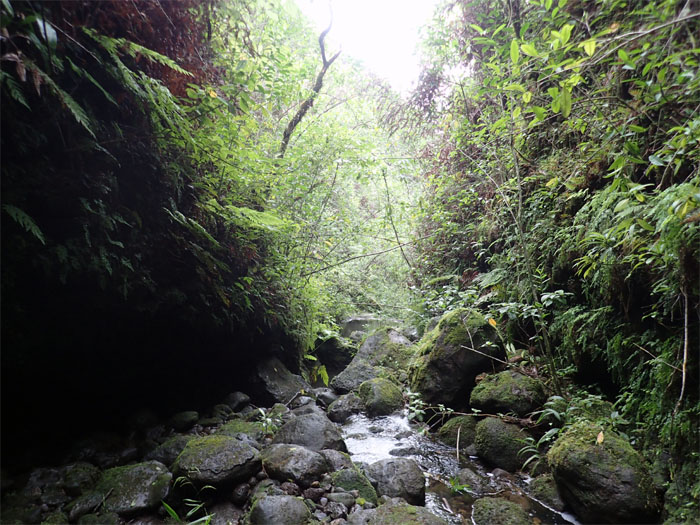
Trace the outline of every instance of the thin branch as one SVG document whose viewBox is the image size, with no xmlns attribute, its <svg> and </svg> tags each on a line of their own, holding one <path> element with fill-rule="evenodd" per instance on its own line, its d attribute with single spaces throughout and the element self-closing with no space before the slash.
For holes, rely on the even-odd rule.
<svg viewBox="0 0 700 525">
<path fill-rule="evenodd" d="M 405 253 L 393 220 L 393 216 L 391 204 L 390 199 L 390 194 L 385 170 L 382 170 L 382 174 L 386 191 L 387 202 L 388 214 L 393 231 L 395 235 L 396 241 L 401 251 L 402 256 L 409 268 L 413 268 Z"/>
</svg>

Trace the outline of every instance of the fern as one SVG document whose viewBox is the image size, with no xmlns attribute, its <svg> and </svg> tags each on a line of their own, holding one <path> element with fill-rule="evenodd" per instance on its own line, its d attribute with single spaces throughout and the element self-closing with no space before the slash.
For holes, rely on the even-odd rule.
<svg viewBox="0 0 700 525">
<path fill-rule="evenodd" d="M 12 205 L 4 204 L 2 207 L 5 212 L 28 232 L 34 235 L 42 244 L 46 244 L 44 235 L 34 220 L 30 216 L 20 209 Z"/>
</svg>

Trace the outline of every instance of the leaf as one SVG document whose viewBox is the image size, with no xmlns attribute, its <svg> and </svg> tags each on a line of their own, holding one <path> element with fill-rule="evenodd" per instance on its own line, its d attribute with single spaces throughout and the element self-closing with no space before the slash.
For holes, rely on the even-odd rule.
<svg viewBox="0 0 700 525">
<path fill-rule="evenodd" d="M 20 209 L 14 206 L 5 203 L 2 208 L 7 214 L 28 232 L 33 234 L 42 244 L 46 244 L 43 233 L 35 222 L 30 216 Z"/>
<path fill-rule="evenodd" d="M 14 11 L 11 5 L 10 0 L 2 0 L 2 4 L 3 6 L 7 11 L 10 15 L 10 16 L 14 17 Z"/>
<path fill-rule="evenodd" d="M 537 120 L 541 121 L 545 119 L 546 113 L 546 109 L 538 106 L 532 106 L 532 110 L 535 115 L 536 119 Z"/>
<path fill-rule="evenodd" d="M 570 115 L 572 102 L 571 101 L 571 94 L 568 88 L 563 88 L 560 93 L 560 97 L 559 97 L 561 112 L 562 116 L 566 118 Z"/>
<path fill-rule="evenodd" d="M 592 56 L 594 53 L 596 48 L 596 44 L 597 44 L 595 39 L 589 39 L 579 44 L 579 47 L 582 47 L 584 51 L 588 56 Z"/>
<path fill-rule="evenodd" d="M 497 323 L 495 319 L 489 317 L 488 322 L 491 326 L 495 328 L 497 325 Z"/>
<path fill-rule="evenodd" d="M 521 51 L 525 54 L 532 57 L 539 57 L 538 53 L 536 49 L 532 44 L 526 43 L 527 44 L 522 44 L 520 47 Z"/>
<path fill-rule="evenodd" d="M 654 165 L 657 166 L 665 166 L 666 162 L 662 159 L 656 155 L 650 155 L 649 158 L 649 162 Z"/>
<path fill-rule="evenodd" d="M 522 98 L 523 102 L 527 104 L 528 103 L 532 100 L 532 92 L 528 91 L 527 90 L 524 94 L 523 92 Z"/>
<path fill-rule="evenodd" d="M 604 439 L 604 435 L 603 431 L 600 431 L 597 436 L 596 441 L 599 445 L 603 443 Z"/>
<path fill-rule="evenodd" d="M 566 45 L 570 39 L 571 33 L 573 29 L 573 25 L 569 24 L 564 24 L 560 31 L 560 39 L 563 45 Z"/>
<path fill-rule="evenodd" d="M 511 42 L 510 47 L 510 57 L 512 62 L 517 65 L 517 64 L 519 60 L 519 49 L 517 39 L 513 39 Z"/>
<path fill-rule="evenodd" d="M 549 188 L 555 187 L 559 180 L 559 177 L 556 177 L 556 176 L 552 178 L 544 185 Z"/>
<path fill-rule="evenodd" d="M 481 35 L 483 35 L 485 31 L 479 26 L 476 24 L 472 23 L 468 25 L 470 26 L 469 27 L 476 31 Z"/>
<path fill-rule="evenodd" d="M 637 219 L 637 223 L 644 229 L 651 232 L 654 232 L 655 230 L 648 222 L 643 219 Z"/>
</svg>

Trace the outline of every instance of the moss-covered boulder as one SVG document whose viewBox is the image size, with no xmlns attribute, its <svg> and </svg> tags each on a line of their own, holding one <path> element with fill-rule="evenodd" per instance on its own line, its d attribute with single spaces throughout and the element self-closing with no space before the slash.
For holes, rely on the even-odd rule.
<svg viewBox="0 0 700 525">
<path fill-rule="evenodd" d="M 459 447 L 461 451 L 465 450 L 468 446 L 474 443 L 477 417 L 466 415 L 468 416 L 457 416 L 447 421 L 438 431 L 437 436 L 439 440 L 448 445 L 456 447 L 458 434 L 459 436 Z"/>
<path fill-rule="evenodd" d="M 254 502 L 247 517 L 246 522 L 251 525 L 270 525 L 274 524 L 295 525 L 306 525 L 312 518 L 311 512 L 304 502 L 300 499 L 292 496 L 284 495 L 263 496 Z"/>
<path fill-rule="evenodd" d="M 262 421 L 248 421 L 241 419 L 234 419 L 222 425 L 216 432 L 217 435 L 222 435 L 232 437 L 237 437 L 241 434 L 243 434 L 254 440 L 260 440 L 264 434 L 264 427 Z"/>
<path fill-rule="evenodd" d="M 496 498 L 488 497 L 476 500 L 473 505 L 472 520 L 475 525 L 491 525 L 495 524 L 504 525 L 532 525 L 532 520 L 524 509 L 515 503 L 503 498 Z"/>
<path fill-rule="evenodd" d="M 487 323 L 487 319 L 477 311 L 465 309 L 458 309 L 444 315 L 436 327 L 425 335 L 418 344 L 417 355 L 411 368 L 410 379 L 410 389 L 421 393 L 423 400 L 430 405 L 443 404 L 450 406 L 463 406 L 475 384 L 475 379 L 478 374 L 493 370 L 495 362 L 487 356 L 505 359 L 505 354 L 499 344 L 495 329 Z"/>
<path fill-rule="evenodd" d="M 518 453 L 524 446 L 524 441 L 529 435 L 517 425 L 504 422 L 500 418 L 488 417 L 477 423 L 475 430 L 475 445 L 478 455 L 492 465 L 511 472 L 515 472 L 521 468 L 526 458 Z"/>
<path fill-rule="evenodd" d="M 212 435 L 194 439 L 188 442 L 181 454 L 176 459 L 173 465 L 173 471 L 176 476 L 186 476 L 194 483 L 201 485 L 243 481 L 256 474 L 260 470 L 261 464 L 260 456 L 257 450 L 248 444 L 232 437 L 221 435 Z"/>
<path fill-rule="evenodd" d="M 167 497 L 169 493 L 172 475 L 162 463 L 155 461 L 149 461 L 142 463 L 112 468 L 104 471 L 95 488 L 96 492 L 102 494 L 104 499 L 104 510 L 122 515 L 132 515 L 158 507 L 161 501 Z"/>
<path fill-rule="evenodd" d="M 385 327 L 377 330 L 365 339 L 348 367 L 331 380 L 331 386 L 340 393 L 346 393 L 356 389 L 362 382 L 387 373 L 393 373 L 400 374 L 405 368 L 407 362 L 411 359 L 413 352 L 411 342 L 397 330 Z"/>
<path fill-rule="evenodd" d="M 520 416 L 524 416 L 540 408 L 546 400 L 546 396 L 543 383 L 539 380 L 529 377 L 514 370 L 507 370 L 496 374 L 487 376 L 471 391 L 470 406 L 492 413 L 514 413 Z"/>
<path fill-rule="evenodd" d="M 359 413 L 364 409 L 364 405 L 362 401 L 355 393 L 352 392 L 347 394 L 343 394 L 330 404 L 327 411 L 328 418 L 332 421 L 338 423 L 344 423 L 351 415 Z"/>
<path fill-rule="evenodd" d="M 188 442 L 196 437 L 191 435 L 175 435 L 168 439 L 146 454 L 145 459 L 158 461 L 166 465 L 170 466 L 184 449 Z"/>
<path fill-rule="evenodd" d="M 378 501 L 377 493 L 368 478 L 361 472 L 357 466 L 353 465 L 352 467 L 339 470 L 333 473 L 331 476 L 332 483 L 334 487 L 339 487 L 348 492 L 350 491 L 357 490 L 360 497 L 364 498 L 366 501 L 376 505 Z"/>
<path fill-rule="evenodd" d="M 376 378 L 362 383 L 359 388 L 359 396 L 363 403 L 369 416 L 375 416 L 388 415 L 403 407 L 403 396 L 401 390 L 392 382 L 383 378 Z"/>
<path fill-rule="evenodd" d="M 75 497 L 79 496 L 86 492 L 90 491 L 96 484 L 100 477 L 100 471 L 93 464 L 82 462 L 78 462 L 64 467 L 63 476 L 63 488 L 68 495 Z"/>
<path fill-rule="evenodd" d="M 611 431 L 603 431 L 599 426 L 583 421 L 571 426 L 560 436 L 547 454 L 554 478 L 564 500 L 582 521 L 604 523 L 653 523 L 658 517 L 661 508 L 648 467 L 640 454 L 623 438 Z"/>
</svg>

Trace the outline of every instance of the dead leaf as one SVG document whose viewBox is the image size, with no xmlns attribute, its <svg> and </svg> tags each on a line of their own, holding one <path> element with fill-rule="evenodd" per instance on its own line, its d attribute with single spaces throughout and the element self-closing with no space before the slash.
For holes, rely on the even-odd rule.
<svg viewBox="0 0 700 525">
<path fill-rule="evenodd" d="M 596 440 L 599 445 L 603 443 L 604 439 L 604 435 L 603 431 L 600 431 L 597 436 L 597 438 Z"/>
<path fill-rule="evenodd" d="M 495 319 L 491 318 L 489 318 L 488 322 L 491 326 L 495 328 L 497 325 L 497 323 Z"/>
</svg>

